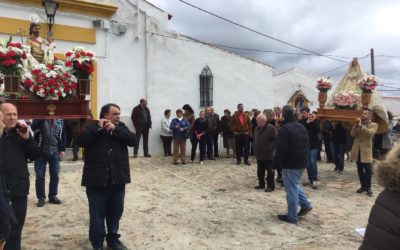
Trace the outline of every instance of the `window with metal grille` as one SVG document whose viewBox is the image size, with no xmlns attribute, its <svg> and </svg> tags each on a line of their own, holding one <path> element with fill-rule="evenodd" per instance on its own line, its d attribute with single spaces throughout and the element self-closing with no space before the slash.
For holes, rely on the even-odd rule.
<svg viewBox="0 0 400 250">
<path fill-rule="evenodd" d="M 213 76 L 211 71 L 209 67 L 205 66 L 200 75 L 200 106 L 202 107 L 209 106 L 213 105 Z"/>
</svg>

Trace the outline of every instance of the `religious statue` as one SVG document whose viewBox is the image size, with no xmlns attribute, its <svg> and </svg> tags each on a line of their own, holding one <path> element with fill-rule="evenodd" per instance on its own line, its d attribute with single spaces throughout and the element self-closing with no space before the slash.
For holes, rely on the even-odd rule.
<svg viewBox="0 0 400 250">
<path fill-rule="evenodd" d="M 33 64 L 39 63 L 50 64 L 54 61 L 54 53 L 53 53 L 55 46 L 52 36 L 48 36 L 46 40 L 42 39 L 40 36 L 40 31 L 41 27 L 39 23 L 31 23 L 29 29 L 29 36 L 25 42 L 25 45 L 30 46 L 31 50 L 31 54 L 32 58 L 29 58 L 32 60 Z"/>
</svg>

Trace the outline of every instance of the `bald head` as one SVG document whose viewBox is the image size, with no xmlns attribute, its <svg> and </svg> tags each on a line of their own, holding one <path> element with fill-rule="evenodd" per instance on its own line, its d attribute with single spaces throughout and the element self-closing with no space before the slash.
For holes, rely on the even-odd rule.
<svg viewBox="0 0 400 250">
<path fill-rule="evenodd" d="M 267 119 L 265 115 L 261 114 L 259 114 L 256 118 L 257 126 L 260 127 L 264 127 L 266 123 Z"/>
<path fill-rule="evenodd" d="M 3 114 L 3 121 L 7 129 L 8 128 L 13 128 L 15 127 L 17 123 L 18 117 L 17 109 L 15 105 L 11 103 L 5 103 L 1 104 L 1 111 Z"/>
</svg>

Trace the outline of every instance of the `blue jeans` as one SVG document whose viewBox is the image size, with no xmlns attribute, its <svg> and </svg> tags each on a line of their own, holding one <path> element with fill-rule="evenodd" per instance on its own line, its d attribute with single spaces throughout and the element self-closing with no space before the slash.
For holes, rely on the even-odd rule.
<svg viewBox="0 0 400 250">
<path fill-rule="evenodd" d="M 59 176 L 60 165 L 59 163 L 60 157 L 58 152 L 51 155 L 43 155 L 38 159 L 34 163 L 34 167 L 36 175 L 36 179 L 35 183 L 36 189 L 36 195 L 38 199 L 46 199 L 45 190 L 45 179 L 47 161 L 49 164 L 50 179 L 49 188 L 49 192 L 48 196 L 49 198 L 57 196 L 58 192 Z"/>
<path fill-rule="evenodd" d="M 303 191 L 300 184 L 300 180 L 303 173 L 304 169 L 289 169 L 283 168 L 282 171 L 284 186 L 285 189 L 288 208 L 287 216 L 292 223 L 297 223 L 297 219 L 298 207 L 305 209 L 312 207 L 311 203 L 308 200 L 307 196 Z"/>
<path fill-rule="evenodd" d="M 346 144 L 344 143 L 334 143 L 334 157 L 333 157 L 335 164 L 335 169 L 341 171 L 345 170 L 344 169 L 344 157 L 346 148 Z"/>
<path fill-rule="evenodd" d="M 311 184 L 313 181 L 317 181 L 318 170 L 317 169 L 317 165 L 318 149 L 316 148 L 314 149 L 310 149 L 310 163 L 308 169 L 307 167 L 308 178 Z"/>
<path fill-rule="evenodd" d="M 89 206 L 90 223 L 89 224 L 89 238 L 93 247 L 102 247 L 105 236 L 108 243 L 110 245 L 114 244 L 120 237 L 118 233 L 119 227 L 119 221 L 122 215 L 124 206 L 125 184 L 117 185 L 108 184 L 110 185 L 107 187 L 86 187 L 86 193 L 88 198 Z M 104 223 L 106 221 L 107 228 L 107 236 L 106 233 Z"/>
</svg>

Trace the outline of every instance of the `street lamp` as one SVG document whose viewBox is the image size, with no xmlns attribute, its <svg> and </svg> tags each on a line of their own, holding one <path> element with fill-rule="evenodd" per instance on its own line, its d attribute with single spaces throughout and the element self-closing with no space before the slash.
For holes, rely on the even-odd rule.
<svg viewBox="0 0 400 250">
<path fill-rule="evenodd" d="M 54 23 L 54 18 L 56 14 L 56 12 L 59 6 L 59 3 L 53 0 L 42 0 L 42 6 L 46 7 L 45 8 L 45 10 L 48 20 L 49 27 L 48 36 L 51 36 L 52 34 L 51 28 Z"/>
</svg>

